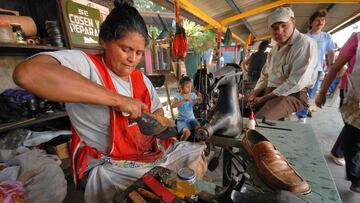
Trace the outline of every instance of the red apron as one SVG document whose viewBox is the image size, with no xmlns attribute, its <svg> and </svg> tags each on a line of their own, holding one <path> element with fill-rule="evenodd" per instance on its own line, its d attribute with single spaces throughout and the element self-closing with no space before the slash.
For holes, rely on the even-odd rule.
<svg viewBox="0 0 360 203">
<path fill-rule="evenodd" d="M 103 156 L 109 157 L 115 160 L 126 160 L 144 162 L 152 162 L 159 158 L 163 155 L 163 152 L 158 148 L 156 138 L 155 136 L 148 136 L 142 135 L 137 124 L 136 123 L 129 125 L 130 119 L 127 117 L 122 116 L 122 114 L 116 111 L 111 107 L 109 107 L 110 121 L 110 128 L 109 133 L 112 140 L 112 146 L 109 154 L 104 154 L 96 149 L 86 144 L 80 137 L 75 128 L 71 129 L 73 133 L 71 147 L 71 165 L 75 183 L 79 183 L 82 178 L 87 166 L 89 156 L 96 159 L 100 159 Z M 144 81 L 142 73 L 138 70 L 134 70 L 130 75 L 130 83 L 133 97 L 141 101 L 147 105 L 147 111 L 150 112 L 151 108 L 151 98 Z M 109 72 L 103 62 L 101 55 L 93 55 L 87 54 L 87 55 L 95 65 L 102 79 L 104 86 L 108 89 L 117 92 L 110 75 Z M 166 141 L 161 143 L 167 148 L 170 144 L 167 139 Z"/>
</svg>

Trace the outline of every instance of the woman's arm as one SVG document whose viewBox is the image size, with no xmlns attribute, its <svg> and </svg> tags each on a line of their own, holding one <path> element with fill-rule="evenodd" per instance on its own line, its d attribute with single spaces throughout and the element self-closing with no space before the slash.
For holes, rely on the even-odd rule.
<svg viewBox="0 0 360 203">
<path fill-rule="evenodd" d="M 316 105 L 321 108 L 325 103 L 326 101 L 326 93 L 329 87 L 332 82 L 336 77 L 337 74 L 343 67 L 351 58 L 347 56 L 342 56 L 340 55 L 336 60 L 334 64 L 328 69 L 330 69 L 328 73 L 325 77 L 322 83 L 321 89 L 318 94 L 315 101 Z"/>
<path fill-rule="evenodd" d="M 140 116 L 142 111 L 146 109 L 146 105 L 138 100 L 120 95 L 114 92 L 109 90 L 104 87 L 93 82 L 67 67 L 61 65 L 57 60 L 50 56 L 44 55 L 38 55 L 19 64 L 14 71 L 13 77 L 16 84 L 43 98 L 55 101 L 96 104 L 110 106 L 114 107 L 118 111 L 130 113 L 131 117 L 134 118 Z"/>
</svg>

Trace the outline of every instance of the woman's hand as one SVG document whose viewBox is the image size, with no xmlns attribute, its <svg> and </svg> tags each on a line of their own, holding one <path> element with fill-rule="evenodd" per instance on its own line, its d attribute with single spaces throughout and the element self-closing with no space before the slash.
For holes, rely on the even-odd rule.
<svg viewBox="0 0 360 203">
<path fill-rule="evenodd" d="M 131 119 L 136 119 L 134 118 L 140 117 L 143 111 L 146 111 L 147 107 L 144 103 L 136 99 L 119 95 L 120 98 L 117 101 L 115 106 L 112 107 L 115 109 L 115 110 L 129 115 Z"/>
<path fill-rule="evenodd" d="M 326 102 L 326 95 L 323 93 L 319 92 L 316 98 L 315 102 L 316 106 L 318 106 L 320 109 Z"/>
</svg>

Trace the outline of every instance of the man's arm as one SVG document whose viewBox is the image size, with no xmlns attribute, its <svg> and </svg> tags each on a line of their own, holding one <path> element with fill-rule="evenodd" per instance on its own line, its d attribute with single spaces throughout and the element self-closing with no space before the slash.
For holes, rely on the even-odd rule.
<svg viewBox="0 0 360 203">
<path fill-rule="evenodd" d="M 19 64 L 14 71 L 13 77 L 16 84 L 43 98 L 46 98 L 53 101 L 96 104 L 110 106 L 114 107 L 116 110 L 130 113 L 131 117 L 134 118 L 140 116 L 142 111 L 146 109 L 146 105 L 138 100 L 123 96 L 109 90 L 104 87 L 93 82 L 84 77 L 80 74 L 60 64 L 57 60 L 50 56 L 44 55 L 38 55 Z"/>
<path fill-rule="evenodd" d="M 326 56 L 327 54 L 326 60 L 327 58 L 327 65 L 331 65 L 334 64 L 335 60 L 335 50 L 334 50 L 336 47 L 334 42 L 330 34 L 326 33 L 327 37 L 326 44 L 327 42 L 326 52 L 327 50 Z"/>
</svg>

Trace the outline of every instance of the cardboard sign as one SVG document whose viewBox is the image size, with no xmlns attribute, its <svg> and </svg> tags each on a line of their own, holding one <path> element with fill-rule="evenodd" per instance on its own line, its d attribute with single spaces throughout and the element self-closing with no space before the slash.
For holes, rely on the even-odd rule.
<svg viewBox="0 0 360 203">
<path fill-rule="evenodd" d="M 100 28 L 100 13 L 97 9 L 73 2 L 72 0 L 64 0 L 65 9 L 65 13 L 67 20 L 66 25 L 70 35 L 70 39 L 72 44 L 83 46 L 92 47 L 98 47 L 99 45 L 98 39 Z"/>
</svg>

